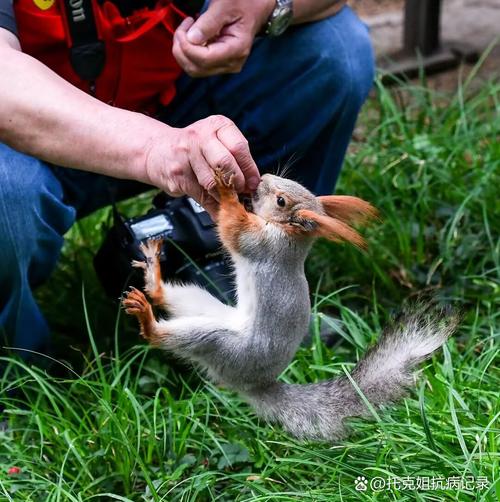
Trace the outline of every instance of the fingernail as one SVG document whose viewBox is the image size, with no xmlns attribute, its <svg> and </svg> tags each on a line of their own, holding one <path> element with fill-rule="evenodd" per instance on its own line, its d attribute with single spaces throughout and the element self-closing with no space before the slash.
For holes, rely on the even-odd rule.
<svg viewBox="0 0 500 502">
<path fill-rule="evenodd" d="M 248 186 L 250 190 L 255 190 L 258 186 L 260 183 L 260 178 L 258 177 L 252 176 L 254 177 L 250 177 L 248 181 Z"/>
<path fill-rule="evenodd" d="M 188 31 L 187 35 L 187 39 L 190 43 L 198 45 L 201 45 L 204 41 L 204 36 L 202 32 L 197 28 L 193 27 Z"/>
<path fill-rule="evenodd" d="M 186 17 L 180 24 L 179 27 L 182 28 L 187 28 L 188 24 L 190 26 L 193 24 L 194 20 L 194 19 L 190 17 Z"/>
</svg>

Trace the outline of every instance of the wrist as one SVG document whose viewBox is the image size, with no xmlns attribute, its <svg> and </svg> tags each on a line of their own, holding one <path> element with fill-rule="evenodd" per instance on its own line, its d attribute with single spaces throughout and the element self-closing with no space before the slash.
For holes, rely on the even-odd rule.
<svg viewBox="0 0 500 502">
<path fill-rule="evenodd" d="M 153 162 L 152 158 L 158 145 L 168 143 L 172 135 L 173 128 L 157 120 L 139 113 L 135 113 L 129 112 L 130 115 L 124 125 L 124 133 L 121 139 L 121 146 L 123 149 L 124 171 L 120 177 L 126 178 L 157 187 L 161 186 L 158 170 L 151 167 L 158 162 Z"/>
<path fill-rule="evenodd" d="M 180 178 L 187 179 L 187 171 L 189 167 L 189 155 L 191 134 L 189 128 L 174 128 L 154 119 L 150 119 L 148 134 L 144 138 L 141 150 L 134 164 L 135 173 L 140 177 L 139 181 L 165 191 L 171 195 L 177 196 L 185 194 L 185 186 L 180 190 L 177 182 Z"/>
<path fill-rule="evenodd" d="M 257 15 L 255 24 L 254 35 L 256 35 L 265 31 L 268 22 L 276 6 L 276 0 L 261 0 L 258 2 L 259 6 L 258 15 Z"/>
</svg>

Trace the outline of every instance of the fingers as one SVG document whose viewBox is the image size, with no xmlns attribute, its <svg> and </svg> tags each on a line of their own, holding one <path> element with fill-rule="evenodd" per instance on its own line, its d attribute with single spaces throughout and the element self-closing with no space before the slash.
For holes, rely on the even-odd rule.
<svg viewBox="0 0 500 502">
<path fill-rule="evenodd" d="M 216 222 L 219 209 L 219 204 L 217 200 L 212 196 L 205 191 L 199 203 L 209 214 L 214 222 Z"/>
<path fill-rule="evenodd" d="M 177 29 L 185 33 L 187 33 L 190 29 L 195 23 L 195 20 L 191 17 L 186 17 L 179 25 Z"/>
<path fill-rule="evenodd" d="M 227 174 L 234 174 L 234 185 L 237 192 L 252 191 L 256 189 L 260 181 L 260 176 L 256 165 L 251 155 L 247 140 L 231 120 L 224 116 L 216 115 L 197 122 L 187 128 L 189 159 L 192 170 L 202 188 L 218 200 L 213 177 L 213 170 L 218 169 Z"/>
<path fill-rule="evenodd" d="M 176 60 L 186 73 L 194 77 L 209 76 L 224 73 L 235 73 L 241 70 L 250 52 L 252 41 L 251 34 L 232 25 L 225 27 L 219 36 L 220 26 L 214 36 L 218 38 L 210 41 L 211 36 L 205 40 L 205 35 L 199 35 L 197 26 L 203 16 L 195 22 L 190 18 L 183 21 L 174 34 L 174 42 L 172 52 Z M 189 39 L 202 40 L 210 43 L 195 44 Z M 194 29 L 195 35 L 190 36 Z"/>
<path fill-rule="evenodd" d="M 190 165 L 182 173 L 176 180 L 173 180 L 173 185 L 177 187 L 175 195 L 187 195 L 191 197 L 205 209 L 215 221 L 215 216 L 218 210 L 218 195 L 213 178 L 213 170 L 203 156 L 199 145 L 192 139 L 193 143 L 189 146 L 190 152 L 189 161 Z"/>
<path fill-rule="evenodd" d="M 219 196 L 215 186 L 214 170 L 218 169 L 227 176 L 232 174 L 235 191 L 240 192 L 255 190 L 260 181 L 260 176 L 256 165 L 251 155 L 247 140 L 231 120 L 221 115 L 215 115 L 196 122 L 182 129 L 169 128 L 168 135 L 158 137 L 148 153 L 146 169 L 149 183 L 160 188 L 172 196 L 190 195 L 205 208 L 214 219 L 216 215 Z"/>
<path fill-rule="evenodd" d="M 187 39 L 191 44 L 198 45 L 202 45 L 218 35 L 226 22 L 225 12 L 221 10 L 221 4 L 214 2 L 207 10 L 198 17 L 198 19 L 187 28 Z"/>
<path fill-rule="evenodd" d="M 216 221 L 219 207 L 219 202 L 207 191 L 198 186 L 198 189 L 195 190 L 195 193 L 190 194 L 192 198 L 202 206 L 208 213 L 211 217 L 213 221 Z"/>
<path fill-rule="evenodd" d="M 166 190 L 170 195 L 177 196 L 186 195 L 193 198 L 197 202 L 207 211 L 214 221 L 218 210 L 218 202 L 214 196 L 217 193 L 214 186 L 210 193 L 203 186 L 197 178 L 193 166 L 191 168 L 186 170 L 176 179 L 172 179 L 172 185 L 176 186 L 176 190 Z M 213 171 L 206 163 L 206 178 L 202 178 L 203 184 L 208 182 L 205 180 L 213 181 Z"/>
<path fill-rule="evenodd" d="M 213 180 L 213 171 L 211 165 L 210 160 L 206 158 L 203 152 L 203 143 L 208 142 L 207 140 L 200 144 L 200 137 L 196 134 L 190 134 L 189 152 L 190 151 L 189 157 L 190 165 L 200 187 L 213 196 L 216 196 L 216 192 L 214 189 L 215 184 Z"/>
<path fill-rule="evenodd" d="M 219 169 L 224 173 L 233 173 L 235 178 L 234 181 L 237 192 L 242 192 L 245 187 L 245 179 L 236 159 L 228 148 L 214 135 L 212 140 L 207 142 L 205 145 L 202 145 L 202 153 L 211 168 L 208 173 L 209 183 L 200 183 L 206 190 L 210 191 L 215 188 L 215 182 L 213 174 L 213 169 Z"/>
<path fill-rule="evenodd" d="M 238 178 L 238 172 L 234 170 L 235 179 L 234 181 L 237 192 L 245 191 L 245 189 L 252 191 L 256 189 L 260 181 L 260 175 L 256 164 L 250 152 L 248 142 L 244 136 L 234 123 L 231 122 L 217 130 L 217 136 L 221 143 L 229 150 L 236 161 L 243 178 L 243 188 L 238 188 L 239 179 Z"/>
<path fill-rule="evenodd" d="M 242 47 L 243 41 L 238 37 L 226 35 L 207 45 L 201 46 L 190 44 L 187 40 L 185 34 L 181 32 L 178 36 L 179 44 L 182 53 L 185 58 L 193 67 L 199 71 L 214 71 L 219 68 L 234 72 L 240 71 L 248 56 L 249 52 Z"/>
</svg>

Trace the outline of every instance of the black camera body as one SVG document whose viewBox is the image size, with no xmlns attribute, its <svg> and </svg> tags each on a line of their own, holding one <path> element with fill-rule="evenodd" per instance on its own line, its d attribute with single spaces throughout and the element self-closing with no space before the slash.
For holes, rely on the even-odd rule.
<svg viewBox="0 0 500 502">
<path fill-rule="evenodd" d="M 113 298 L 119 298 L 123 291 L 130 285 L 141 289 L 144 284 L 142 269 L 137 269 L 131 266 L 132 260 L 144 260 L 139 244 L 151 239 L 162 239 L 163 243 L 160 258 L 163 279 L 199 284 L 223 301 L 232 302 L 234 285 L 231 276 L 229 263 L 223 251 L 215 229 L 215 224 L 206 211 L 190 197 L 171 198 L 166 193 L 159 193 L 153 200 L 153 207 L 146 215 L 125 219 L 114 207 L 114 223 L 94 259 L 94 266 L 99 279 L 108 295 Z"/>
</svg>

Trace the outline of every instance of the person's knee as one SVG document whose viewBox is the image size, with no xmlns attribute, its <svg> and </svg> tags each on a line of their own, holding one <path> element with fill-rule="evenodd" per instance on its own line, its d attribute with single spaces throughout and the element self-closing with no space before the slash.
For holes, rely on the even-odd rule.
<svg viewBox="0 0 500 502">
<path fill-rule="evenodd" d="M 314 43 L 310 45 L 312 52 L 310 56 L 316 63 L 316 76 L 312 77 L 323 83 L 321 91 L 327 95 L 335 96 L 342 100 L 346 106 L 356 113 L 364 102 L 373 84 L 375 68 L 373 50 L 367 27 L 359 19 L 347 6 L 337 15 L 314 23 L 310 28 L 314 28 Z"/>
<path fill-rule="evenodd" d="M 24 268 L 28 269 L 35 282 L 39 282 L 56 261 L 62 242 L 62 236 L 74 220 L 74 210 L 63 203 L 61 186 L 47 165 L 38 160 L 15 151 L 0 143 L 0 251 L 2 275 L 5 281 L 7 275 L 17 273 Z"/>
</svg>

